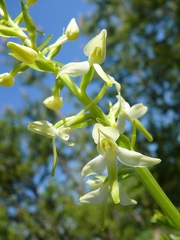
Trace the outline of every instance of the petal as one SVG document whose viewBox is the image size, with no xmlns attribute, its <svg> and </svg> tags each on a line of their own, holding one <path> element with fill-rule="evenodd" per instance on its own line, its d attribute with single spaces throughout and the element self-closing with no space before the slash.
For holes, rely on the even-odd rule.
<svg viewBox="0 0 180 240">
<path fill-rule="evenodd" d="M 121 95 L 120 99 L 121 103 L 121 110 L 126 113 L 130 108 L 130 107 L 129 103 L 125 101 L 125 100 Z"/>
<path fill-rule="evenodd" d="M 104 72 L 104 71 L 99 64 L 95 63 L 93 65 L 98 75 L 106 82 L 109 87 L 111 87 L 113 84 L 115 80 L 113 79 L 115 78 L 113 78 Z"/>
<path fill-rule="evenodd" d="M 99 175 L 101 176 L 96 176 L 96 177 L 92 179 L 93 178 L 88 179 L 86 182 L 91 188 L 92 189 L 94 190 L 100 188 L 101 187 L 103 182 L 108 178 L 105 176 Z"/>
<path fill-rule="evenodd" d="M 118 129 L 122 134 L 125 130 L 126 125 L 125 118 L 124 117 L 119 116 L 117 120 L 117 127 Z"/>
<path fill-rule="evenodd" d="M 63 126 L 60 127 L 56 129 L 55 130 L 57 136 L 66 141 L 69 139 L 69 135 L 70 127 L 61 127 Z"/>
<path fill-rule="evenodd" d="M 101 188 L 99 188 L 86 194 L 81 197 L 80 197 L 79 201 L 83 203 L 97 204 L 103 201 L 105 197 L 106 198 L 107 197 L 107 193 L 103 187 Z"/>
<path fill-rule="evenodd" d="M 90 40 L 84 48 L 84 54 L 87 56 L 89 56 L 90 52 L 94 49 L 93 48 L 97 46 L 98 47 L 102 47 L 100 48 L 104 47 L 103 45 L 105 41 L 106 44 L 106 40 L 107 32 L 104 28 L 97 36 Z"/>
<path fill-rule="evenodd" d="M 102 124 L 95 124 L 92 132 L 92 136 L 94 140 L 94 141 L 96 144 L 104 138 L 109 138 L 111 140 L 116 141 L 118 138 L 120 134 L 119 133 L 115 128 L 107 126 L 103 126 Z"/>
<path fill-rule="evenodd" d="M 57 135 L 60 139 L 61 138 L 62 141 L 66 144 L 70 146 L 74 146 L 74 143 L 67 140 L 69 140 L 69 135 L 70 127 L 64 127 L 62 126 L 60 127 L 56 129 L 55 128 L 56 137 Z"/>
<path fill-rule="evenodd" d="M 81 175 L 84 176 L 88 176 L 92 174 L 101 174 L 106 168 L 106 162 L 104 156 L 100 155 L 98 156 L 90 161 L 90 162 L 87 163 L 82 170 Z"/>
<path fill-rule="evenodd" d="M 131 120 L 139 118 L 143 116 L 147 111 L 147 107 L 142 104 L 137 104 L 133 105 L 130 109 L 126 111 L 126 113 L 131 119 Z"/>
<path fill-rule="evenodd" d="M 64 65 L 60 70 L 58 74 L 58 75 L 62 74 L 66 74 L 70 76 L 74 76 L 74 77 L 83 75 L 89 71 L 90 67 L 90 63 L 87 61 L 83 61 L 85 62 L 74 62 Z"/>
<path fill-rule="evenodd" d="M 120 204 L 124 206 L 130 205 L 132 204 L 136 204 L 138 203 L 134 200 L 129 198 L 126 192 L 120 187 Z"/>
<path fill-rule="evenodd" d="M 148 156 L 143 155 L 140 153 L 133 151 L 131 151 L 127 149 L 120 147 L 117 146 L 116 152 L 117 150 L 117 156 L 120 162 L 125 165 L 127 166 L 134 167 L 147 167 L 152 166 L 161 162 L 161 160 L 157 158 L 153 158 Z"/>
<path fill-rule="evenodd" d="M 47 137 L 52 138 L 55 136 L 55 131 L 53 125 L 47 121 L 44 120 L 42 121 L 29 122 L 28 129 L 29 130 L 33 132 Z"/>
</svg>

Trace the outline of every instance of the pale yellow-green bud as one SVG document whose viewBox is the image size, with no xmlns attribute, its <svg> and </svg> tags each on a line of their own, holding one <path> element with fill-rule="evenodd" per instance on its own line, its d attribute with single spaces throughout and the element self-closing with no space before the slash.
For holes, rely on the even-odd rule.
<svg viewBox="0 0 180 240">
<path fill-rule="evenodd" d="M 11 87 L 14 83 L 14 78 L 11 74 L 7 73 L 3 73 L 5 74 L 0 74 L 0 85 L 6 87 Z"/>
<path fill-rule="evenodd" d="M 88 59 L 91 64 L 98 63 L 96 64 L 100 64 L 104 61 L 106 54 L 106 40 L 107 32 L 105 29 L 101 31 L 101 33 L 94 38 L 85 46 L 84 50 L 85 56 L 86 54 L 89 58 Z"/>
<path fill-rule="evenodd" d="M 36 3 L 38 1 L 36 0 L 26 0 L 26 1 L 28 5 L 32 5 Z"/>
<path fill-rule="evenodd" d="M 69 41 L 70 40 L 76 40 L 78 38 L 79 34 L 79 28 L 76 22 L 75 18 L 72 18 L 68 25 L 65 33 Z"/>
<path fill-rule="evenodd" d="M 19 60 L 27 64 L 33 64 L 36 59 L 38 55 L 37 52 L 29 47 L 25 46 L 12 42 L 8 42 L 7 44 L 8 48 L 12 51 Z"/>
<path fill-rule="evenodd" d="M 43 104 L 48 108 L 55 111 L 60 109 L 61 108 L 63 104 L 63 100 L 62 97 L 56 96 L 58 97 L 51 96 L 47 98 L 43 101 Z"/>
</svg>

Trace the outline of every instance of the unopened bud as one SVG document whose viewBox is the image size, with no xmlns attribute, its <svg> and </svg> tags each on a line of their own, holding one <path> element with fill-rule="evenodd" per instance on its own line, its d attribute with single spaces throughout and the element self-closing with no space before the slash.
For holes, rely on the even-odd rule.
<svg viewBox="0 0 180 240">
<path fill-rule="evenodd" d="M 104 61 L 106 54 L 106 40 L 107 32 L 104 28 L 104 30 L 102 30 L 100 34 L 95 37 L 85 46 L 84 50 L 85 56 L 86 54 L 89 58 L 88 59 L 91 64 L 98 63 L 96 64 L 100 64 Z"/>
<path fill-rule="evenodd" d="M 36 51 L 29 47 L 25 46 L 12 42 L 8 42 L 7 44 L 8 48 L 12 51 L 19 60 L 27 64 L 33 64 L 37 57 L 38 56 Z"/>
<path fill-rule="evenodd" d="M 79 28 L 76 22 L 75 18 L 72 18 L 68 25 L 65 33 L 69 41 L 70 40 L 76 40 L 78 38 L 79 34 Z"/>
<path fill-rule="evenodd" d="M 47 98 L 43 101 L 43 104 L 48 108 L 55 111 L 60 109 L 61 108 L 63 104 L 63 100 L 62 97 L 57 97 L 51 96 Z"/>
<path fill-rule="evenodd" d="M 11 74 L 7 73 L 3 73 L 5 74 L 0 74 L 0 85 L 6 87 L 11 87 L 14 83 L 14 78 Z"/>
<path fill-rule="evenodd" d="M 28 5 L 32 5 L 36 3 L 38 1 L 36 0 L 26 0 L 26 1 Z"/>
</svg>

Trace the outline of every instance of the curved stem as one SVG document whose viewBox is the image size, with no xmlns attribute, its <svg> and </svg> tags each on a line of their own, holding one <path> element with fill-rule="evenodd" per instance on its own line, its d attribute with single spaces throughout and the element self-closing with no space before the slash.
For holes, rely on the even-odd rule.
<svg viewBox="0 0 180 240">
<path fill-rule="evenodd" d="M 78 86 L 71 80 L 69 76 L 64 74 L 63 76 L 59 76 L 60 80 L 64 83 L 63 84 L 67 86 L 67 87 L 73 94 L 83 105 L 87 106 L 91 104 L 92 104 L 92 106 L 89 110 L 95 118 L 100 118 L 106 122 L 108 126 L 109 123 L 110 125 L 109 121 L 106 116 L 102 111 L 93 101 L 86 93 L 82 92 Z M 104 84 L 99 94 L 98 95 L 99 101 L 105 93 L 106 91 L 106 84 Z"/>
<path fill-rule="evenodd" d="M 167 215 L 177 229 L 178 230 L 180 230 L 180 214 L 178 210 L 175 207 L 166 195 L 162 189 L 154 178 L 150 172 L 147 168 L 135 168 L 135 172 L 143 184 L 153 197 L 166 215 Z"/>
</svg>

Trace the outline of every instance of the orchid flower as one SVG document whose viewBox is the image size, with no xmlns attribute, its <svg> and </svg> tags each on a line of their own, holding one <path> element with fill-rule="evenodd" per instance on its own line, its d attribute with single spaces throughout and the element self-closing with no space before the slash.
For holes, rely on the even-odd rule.
<svg viewBox="0 0 180 240">
<path fill-rule="evenodd" d="M 121 132 L 123 133 L 125 129 L 126 124 L 125 121 L 126 119 L 133 123 L 134 120 L 142 117 L 147 111 L 147 107 L 142 104 L 143 103 L 137 104 L 136 104 L 130 107 L 129 103 L 125 101 L 123 97 L 119 96 L 117 96 L 118 100 L 120 104 L 120 113 L 117 122 L 117 126 L 120 131 Z"/>
<path fill-rule="evenodd" d="M 72 62 L 67 64 L 61 68 L 58 74 L 58 76 L 61 74 L 66 74 L 70 76 L 78 76 L 83 75 L 89 71 L 91 67 L 92 66 L 93 66 L 99 76 L 106 82 L 108 86 L 112 86 L 114 82 L 117 86 L 118 84 L 114 79 L 114 78 L 105 73 L 103 69 L 101 68 L 100 64 L 104 61 L 106 54 L 106 40 L 107 32 L 104 28 L 100 33 L 100 34 L 95 37 L 87 43 L 87 44 L 84 48 L 84 54 L 89 57 L 87 61 L 79 62 Z"/>
<path fill-rule="evenodd" d="M 81 203 L 97 204 L 107 200 L 109 189 L 108 181 L 106 176 L 97 176 L 93 179 L 89 179 L 87 180 L 87 184 L 94 190 L 84 195 L 79 199 Z M 126 192 L 122 189 L 120 185 L 119 184 L 120 198 L 120 204 L 124 206 L 125 206 L 138 203 L 134 200 L 129 198 Z"/>
<path fill-rule="evenodd" d="M 100 221 L 101 229 L 104 230 L 105 225 L 105 221 L 106 211 L 108 199 L 108 195 L 110 191 L 110 189 L 108 181 L 108 177 L 104 176 L 99 176 L 99 175 L 92 179 L 88 179 L 87 184 L 93 189 L 90 192 L 80 197 L 79 201 L 83 203 L 94 204 L 101 204 L 100 213 Z M 119 203 L 124 206 L 125 206 L 138 203 L 134 200 L 129 198 L 126 192 L 122 189 L 120 183 L 119 185 L 120 201 Z"/>
<path fill-rule="evenodd" d="M 28 129 L 33 132 L 47 137 L 50 138 L 52 138 L 53 149 L 54 161 L 52 169 L 52 175 L 54 175 L 54 173 L 57 163 L 57 155 L 56 146 L 55 142 L 57 136 L 58 137 L 64 142 L 70 146 L 71 146 L 75 145 L 73 143 L 68 141 L 69 139 L 69 133 L 70 127 L 68 127 L 60 126 L 59 128 L 55 128 L 52 124 L 47 121 L 43 120 L 44 121 L 40 121 L 30 122 L 28 126 Z"/>
<path fill-rule="evenodd" d="M 82 171 L 82 176 L 88 176 L 92 174 L 99 174 L 99 172 L 102 172 L 107 169 L 108 174 L 108 178 L 110 189 L 111 194 L 114 202 L 119 203 L 120 202 L 119 193 L 118 179 L 117 174 L 118 176 L 118 170 L 117 159 L 123 164 L 130 167 L 148 167 L 159 163 L 161 160 L 157 158 L 153 158 L 143 155 L 140 153 L 123 148 L 118 146 L 116 142 L 120 135 L 119 131 L 113 127 L 105 126 L 99 124 L 95 124 L 92 134 L 94 141 L 97 145 L 97 149 L 100 155 L 93 159 L 88 163 L 85 166 Z"/>
</svg>

